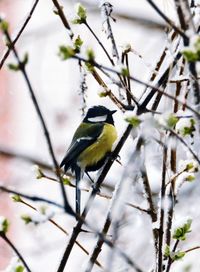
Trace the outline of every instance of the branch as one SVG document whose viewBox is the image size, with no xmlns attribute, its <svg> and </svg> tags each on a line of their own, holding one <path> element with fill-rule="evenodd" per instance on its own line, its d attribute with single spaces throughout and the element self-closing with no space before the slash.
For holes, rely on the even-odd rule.
<svg viewBox="0 0 200 272">
<path fill-rule="evenodd" d="M 188 253 L 194 250 L 200 249 L 200 246 L 196 246 L 196 247 L 191 248 L 184 251 L 186 253 Z"/>
<path fill-rule="evenodd" d="M 122 177 L 117 183 L 115 186 L 115 190 L 112 197 L 111 201 L 104 224 L 103 228 L 101 232 L 104 236 L 107 234 L 110 227 L 112 223 L 112 211 L 117 201 L 120 197 L 121 189 L 122 191 L 123 182 L 126 182 L 125 177 L 125 172 L 127 176 L 128 169 L 126 167 L 124 171 L 124 175 Z M 96 260 L 100 253 L 101 252 L 104 241 L 100 236 L 99 236 L 98 240 L 94 249 L 92 253 L 88 262 L 87 269 L 86 268 L 85 272 L 91 272 L 94 265 L 95 260 Z M 142 141 L 139 139 L 136 147 L 134 151 L 127 164 L 127 166 L 131 165 L 134 164 L 135 161 L 138 160 L 138 154 L 142 145 L 143 145 L 143 141 Z M 135 270 L 137 271 L 141 271 L 140 268 L 135 265 Z M 122 209 L 120 209 L 120 213 L 122 214 Z"/>
<path fill-rule="evenodd" d="M 182 38 L 186 40 L 186 39 L 189 40 L 189 39 L 184 32 L 175 25 L 172 21 L 172 20 L 167 17 L 158 7 L 152 0 L 146 0 L 152 7 L 161 17 L 162 18 L 178 33 L 180 34 Z"/>
<path fill-rule="evenodd" d="M 168 129 L 172 135 L 178 139 L 188 150 L 193 156 L 194 158 L 198 163 L 200 166 L 200 159 L 198 157 L 187 143 L 180 137 L 177 133 L 170 129 Z"/>
<path fill-rule="evenodd" d="M 166 169 L 167 153 L 167 149 L 164 145 L 163 148 L 163 154 L 162 171 L 162 175 L 161 190 L 160 207 L 159 230 L 158 236 L 159 234 L 158 241 L 158 272 L 162 272 L 163 270 L 163 244 L 164 226 L 164 215 L 165 211 L 164 208 L 165 196 L 166 188 L 165 184 L 166 178 Z"/>
<path fill-rule="evenodd" d="M 156 87 L 149 83 L 147 83 L 141 80 L 130 75 L 127 77 L 131 79 L 129 80 L 132 80 L 140 84 L 150 88 L 154 91 L 164 95 L 165 96 L 170 99 L 185 106 L 185 107 L 195 114 L 198 119 L 200 119 L 200 113 L 197 111 L 193 109 L 193 107 L 184 102 L 169 94 L 164 92 L 165 91 L 161 89 Z M 92 61 L 92 65 L 100 69 L 101 70 L 105 70 L 115 74 L 121 74 L 116 69 L 100 64 L 94 61 Z M 83 62 L 87 63 L 89 62 L 88 59 L 78 55 L 76 55 L 72 57 L 72 58 L 83 61 Z M 142 112 L 143 114 L 145 111 L 145 109 L 143 109 L 142 104 L 141 105 L 137 105 L 139 109 L 138 110 L 138 114 Z M 146 113 L 148 111 L 150 111 L 146 109 Z M 121 85 L 120 82 L 117 84 Z"/>
<path fill-rule="evenodd" d="M 13 52 L 18 64 L 18 66 L 23 75 L 29 91 L 34 106 L 37 113 L 39 119 L 41 123 L 50 154 L 54 165 L 57 177 L 59 178 L 61 191 L 64 203 L 65 211 L 71 215 L 75 214 L 68 202 L 66 194 L 60 173 L 60 169 L 54 153 L 53 148 L 48 130 L 43 116 L 38 103 L 32 86 L 25 68 L 25 64 L 21 61 L 13 43 L 10 36 L 9 32 L 5 28 L 3 31 L 6 38 L 8 42 L 9 47 Z M 0 22 L 2 22 L 2 20 L 0 17 Z"/>
<path fill-rule="evenodd" d="M 60 230 L 66 235 L 68 236 L 69 234 L 67 231 L 56 222 L 52 219 L 48 219 L 48 221 L 58 228 Z M 21 198 L 17 201 L 17 202 L 21 203 L 32 209 L 36 211 L 38 211 L 35 207 L 30 204 L 26 202 Z M 89 252 L 79 243 L 81 242 L 76 241 L 75 242 L 80 249 L 88 255 L 89 255 Z M 98 261 L 97 259 L 95 262 L 95 264 L 96 264 L 100 267 L 102 268 L 102 266 Z"/>
<path fill-rule="evenodd" d="M 63 24 L 68 31 L 69 33 L 70 38 L 72 39 L 74 35 L 71 28 L 65 15 L 63 11 L 63 7 L 61 6 L 60 5 L 58 1 L 56 0 L 52 0 L 53 3 L 57 10 L 56 13 L 60 18 Z"/>
<path fill-rule="evenodd" d="M 48 164 L 47 164 L 40 160 L 31 156 L 21 153 L 17 152 L 7 148 L 1 147 L 0 148 L 0 156 L 4 156 L 10 158 L 15 158 L 23 160 L 30 163 L 38 165 L 43 168 L 47 170 L 52 170 L 52 166 Z"/>
<path fill-rule="evenodd" d="M 0 232 L 0 237 L 12 248 L 15 253 L 19 258 L 28 272 L 32 272 L 31 271 L 29 267 L 21 254 L 15 246 L 5 234 L 4 232 Z"/>
<path fill-rule="evenodd" d="M 48 199 L 36 196 L 30 196 L 15 190 L 11 189 L 8 188 L 2 185 L 0 185 L 0 190 L 4 192 L 9 193 L 20 196 L 26 199 L 28 199 L 35 202 L 39 201 L 47 203 L 62 209 L 64 209 L 64 206 L 58 203 Z"/>
<path fill-rule="evenodd" d="M 33 5 L 26 20 L 25 21 L 16 37 L 13 41 L 13 43 L 12 41 L 13 45 L 15 45 L 22 33 L 26 27 L 31 18 L 34 11 L 39 1 L 40 0 L 36 0 Z M 8 57 L 11 50 L 11 48 L 8 48 L 6 52 L 2 58 L 0 64 L 0 69 L 1 69 L 5 62 L 7 58 Z"/>
<path fill-rule="evenodd" d="M 190 31 L 193 35 L 197 33 L 196 32 L 195 27 L 193 22 L 191 13 L 188 1 L 182 0 L 183 1 L 177 0 L 175 0 L 177 12 L 180 23 L 181 26 L 185 33 L 189 28 Z M 193 90 L 195 101 L 195 105 L 200 106 L 200 91 L 199 84 L 197 80 L 198 75 L 197 74 L 196 67 L 196 63 L 194 62 L 189 62 L 188 64 L 189 70 L 194 79 L 193 82 L 192 87 L 193 85 Z M 189 39 L 183 38 L 184 46 L 188 46 L 189 44 Z M 188 21 L 187 23 L 186 18 L 189 18 L 189 27 L 188 25 Z M 182 9 L 182 3 L 185 7 L 185 9 Z"/>
<path fill-rule="evenodd" d="M 129 13 L 118 10 L 114 10 L 113 13 L 115 18 L 119 19 L 118 18 L 126 20 L 130 23 L 131 22 L 132 22 L 139 25 L 140 27 L 143 26 L 147 28 L 158 30 L 164 31 L 166 28 L 166 24 L 158 22 L 153 19 L 149 18 L 151 19 L 146 18 L 146 16 L 142 17 L 142 15 L 134 14 L 132 12 L 128 14 Z M 95 13 L 95 15 L 99 14 L 99 7 L 98 9 L 94 2 L 90 1 L 91 2 L 83 0 L 81 2 L 90 12 L 91 13 Z"/>
<path fill-rule="evenodd" d="M 68 243 L 58 269 L 57 272 L 63 272 L 66 264 L 70 255 L 75 242 L 78 236 L 81 231 L 82 226 L 91 206 L 91 204 L 99 190 L 100 187 L 103 182 L 113 163 L 115 158 L 116 158 L 127 139 L 132 129 L 132 125 L 128 125 L 128 126 L 112 154 L 109 158 L 102 171 L 95 184 L 95 186 L 92 191 L 86 204 L 83 212 L 81 215 L 81 219 L 79 220 L 74 228 L 71 236 Z"/>
</svg>

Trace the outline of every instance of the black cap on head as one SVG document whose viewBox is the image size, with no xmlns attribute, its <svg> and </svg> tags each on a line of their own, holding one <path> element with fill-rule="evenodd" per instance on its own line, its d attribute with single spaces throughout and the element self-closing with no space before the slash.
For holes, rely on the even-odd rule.
<svg viewBox="0 0 200 272">
<path fill-rule="evenodd" d="M 83 121 L 86 122 L 94 123 L 101 122 L 106 122 L 112 124 L 114 124 L 114 121 L 112 115 L 113 114 L 117 111 L 115 110 L 111 111 L 107 108 L 103 106 L 99 105 L 98 106 L 94 106 L 90 108 L 89 109 Z"/>
</svg>

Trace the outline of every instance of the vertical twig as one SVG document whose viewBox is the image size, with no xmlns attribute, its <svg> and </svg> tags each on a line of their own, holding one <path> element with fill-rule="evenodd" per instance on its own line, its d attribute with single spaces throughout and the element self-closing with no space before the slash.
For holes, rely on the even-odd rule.
<svg viewBox="0 0 200 272">
<path fill-rule="evenodd" d="M 54 153 L 53 148 L 47 126 L 44 119 L 38 103 L 32 86 L 26 71 L 24 63 L 20 60 L 18 53 L 15 48 L 14 44 L 13 44 L 9 33 L 5 28 L 4 33 L 8 42 L 9 47 L 13 52 L 18 64 L 18 66 L 24 77 L 26 84 L 27 84 L 30 95 L 35 108 L 39 119 L 41 123 L 47 143 L 49 151 L 50 154 L 55 168 L 56 174 L 59 179 L 60 183 L 60 186 L 64 203 L 65 211 L 70 214 L 74 216 L 74 212 L 68 202 L 64 186 L 61 175 L 60 174 L 60 169 Z M 2 22 L 2 20 L 0 17 L 0 22 Z"/>
<path fill-rule="evenodd" d="M 172 264 L 173 262 L 172 258 L 169 256 L 167 265 L 166 272 L 169 272 Z M 178 241 L 177 239 L 172 250 L 172 253 L 175 253 L 177 247 L 179 243 L 179 239 Z"/>
<path fill-rule="evenodd" d="M 158 7 L 152 0 L 146 0 L 152 7 L 161 17 L 162 18 L 172 27 L 175 31 L 183 37 L 183 38 L 188 40 L 188 39 L 187 35 L 172 22 L 172 20 L 167 17 Z"/>
<path fill-rule="evenodd" d="M 116 44 L 112 29 L 110 22 L 110 19 L 113 7 L 109 2 L 103 1 L 102 7 L 101 7 L 105 16 L 107 25 L 108 35 L 108 39 L 110 39 L 112 44 L 113 56 L 117 58 L 118 61 L 119 59 L 119 55 Z"/>
<path fill-rule="evenodd" d="M 72 30 L 65 15 L 63 11 L 63 7 L 61 6 L 60 5 L 58 1 L 56 0 L 52 0 L 53 3 L 57 10 L 56 12 L 59 16 L 63 24 L 69 33 L 71 39 L 72 39 L 74 35 Z"/>
<path fill-rule="evenodd" d="M 192 18 L 190 8 L 187 1 L 185 0 L 174 0 L 176 5 L 177 11 L 178 16 L 182 30 L 185 32 L 189 29 L 194 34 L 196 34 L 196 32 Z M 195 101 L 195 105 L 197 105 L 199 109 L 200 105 L 200 90 L 198 81 L 197 76 L 196 66 L 196 62 L 189 62 L 188 65 L 189 70 L 191 74 L 193 77 L 193 92 Z M 190 41 L 189 40 L 188 38 L 184 37 L 183 36 L 183 40 L 184 46 L 188 46 Z M 189 25 L 188 22 L 186 21 L 186 17 L 189 13 Z M 182 6 L 183 5 L 186 7 L 182 8 Z"/>
<path fill-rule="evenodd" d="M 117 202 L 122 189 L 122 185 L 123 187 L 125 181 L 126 183 L 125 176 L 128 176 L 129 169 L 130 167 L 132 171 L 132 166 L 136 160 L 139 160 L 138 156 L 139 154 L 140 149 L 143 144 L 143 141 L 140 137 L 134 151 L 130 158 L 128 164 L 127 162 L 127 167 L 125 167 L 124 173 L 122 176 L 121 180 L 119 180 L 115 187 L 115 191 L 114 191 L 110 205 L 104 224 L 103 228 L 101 232 L 104 236 L 108 231 L 112 223 L 112 211 Z M 100 236 L 93 251 L 88 262 L 87 268 L 84 272 L 91 272 L 94 265 L 94 263 L 101 252 L 104 241 L 103 241 Z M 140 271 L 140 269 L 136 264 L 135 270 L 136 268 L 136 271 Z M 122 213 L 122 209 L 120 212 Z"/>
<path fill-rule="evenodd" d="M 158 248 L 158 272 L 162 272 L 163 270 L 163 251 L 162 253 L 163 248 L 163 244 L 164 226 L 164 218 L 165 210 L 164 205 L 165 201 L 166 185 L 165 187 L 166 174 L 166 170 L 167 152 L 167 148 L 164 144 L 163 149 L 163 154 L 162 173 L 162 177 L 161 190 L 160 209 L 160 217 L 159 221 L 160 221 L 159 227 Z"/>
<path fill-rule="evenodd" d="M 74 228 L 71 236 L 68 243 L 59 266 L 57 272 L 63 272 L 66 264 L 70 255 L 75 242 L 78 236 L 81 231 L 81 228 L 86 217 L 88 213 L 92 203 L 101 185 L 105 178 L 113 163 L 115 158 L 116 158 L 127 139 L 132 129 L 132 125 L 128 125 L 128 126 L 113 152 L 111 157 L 109 158 L 100 175 L 98 178 L 86 204 L 82 214 L 81 215 L 81 219 L 83 220 L 79 220 Z"/>
</svg>

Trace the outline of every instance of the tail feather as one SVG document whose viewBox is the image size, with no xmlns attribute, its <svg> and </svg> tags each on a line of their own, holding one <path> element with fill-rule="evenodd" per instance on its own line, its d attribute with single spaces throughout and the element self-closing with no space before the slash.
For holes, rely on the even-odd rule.
<svg viewBox="0 0 200 272">
<path fill-rule="evenodd" d="M 76 212 L 79 216 L 80 215 L 81 209 L 81 190 L 79 189 L 79 185 L 81 178 L 81 168 L 77 166 L 75 169 L 76 183 L 76 198 L 75 200 Z"/>
</svg>

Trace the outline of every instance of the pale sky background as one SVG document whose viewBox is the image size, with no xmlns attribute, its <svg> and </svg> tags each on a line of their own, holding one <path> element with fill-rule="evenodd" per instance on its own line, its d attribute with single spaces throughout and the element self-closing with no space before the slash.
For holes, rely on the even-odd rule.
<svg viewBox="0 0 200 272">
<path fill-rule="evenodd" d="M 49 0 L 41 0 L 28 26 L 17 44 L 18 51 L 22 57 L 25 52 L 29 52 L 29 61 L 27 70 L 49 129 L 54 149 L 59 162 L 62 158 L 69 144 L 74 131 L 81 120 L 81 100 L 79 94 L 80 73 L 75 60 L 61 61 L 58 56 L 59 45 L 70 44 L 70 40 L 58 16 L 53 13 L 53 3 Z M 16 243 L 34 272 L 46 271 L 51 272 L 56 271 L 61 257 L 67 243 L 68 238 L 53 226 L 48 223 L 38 226 L 31 225 L 25 226 L 21 220 L 20 215 L 31 211 L 27 208 L 13 202 L 12 207 L 14 215 L 11 219 L 12 225 L 12 238 Z M 38 158 L 47 163 L 51 162 L 44 136 L 23 78 L 20 74 L 8 71 L 9 94 L 13 104 L 14 111 L 12 125 L 10 133 L 14 140 L 7 143 L 7 147 Z M 128 42 L 143 57 L 142 61 L 137 55 L 132 54 L 130 58 L 130 66 L 131 74 L 147 82 L 150 74 L 166 43 L 166 35 L 158 29 L 151 29 L 130 21 L 118 18 L 117 23 L 112 24 L 117 45 L 120 46 Z M 144 270 L 151 267 L 151 260 L 152 244 L 149 218 L 144 215 L 141 221 L 141 214 L 127 207 L 127 225 L 122 228 L 121 242 L 127 254 L 131 255 Z M 29 164 L 13 161 L 11 166 L 13 171 L 12 178 L 12 185 L 23 192 L 53 199 L 61 203 L 60 189 L 56 183 L 48 180 L 36 180 L 33 166 Z M 143 17 L 163 24 L 164 22 L 144 0 L 110 1 L 113 5 L 116 12 Z M 13 16 L 13 23 L 11 28 L 13 38 L 23 23 L 34 0 L 16 0 L 13 7 L 13 0 L 3 2 L 8 4 Z M 85 27 L 81 26 L 72 26 L 75 33 L 80 34 L 84 42 L 84 47 L 92 47 L 96 53 L 97 61 L 104 64 L 109 65 L 100 47 Z M 87 78 L 88 88 L 87 106 L 102 104 L 114 109 L 117 107 L 107 98 L 102 98 L 98 96 L 99 87 L 90 74 Z M 123 163 L 121 168 L 116 162 L 110 172 L 107 179 L 110 184 L 115 184 L 117 177 L 121 177 L 133 144 L 131 137 L 120 155 Z M 84 271 L 85 255 L 75 246 L 65 271 L 73 272 Z M 93 214 L 88 217 L 91 222 L 96 222 L 96 227 L 103 225 L 102 218 L 108 208 L 108 201 L 97 198 L 94 203 Z M 88 12 L 88 22 L 98 36 L 109 49 L 110 44 L 102 30 L 102 24 L 100 16 L 92 12 L 92 7 Z M 176 272 L 183 272 L 183 268 L 188 263 L 195 261 L 196 267 L 192 268 L 191 272 L 198 272 L 200 265 L 199 251 L 196 251 L 185 257 L 183 262 L 176 263 Z M 176 20 L 172 0 L 157 0 L 156 2 L 168 16 Z M 70 232 L 74 224 L 74 219 L 58 213 L 55 218 L 64 227 Z M 60 1 L 64 8 L 67 18 L 72 19 L 75 13 L 74 8 L 75 1 L 66 1 Z M 119 112 L 114 117 L 119 136 L 122 134 L 126 125 L 123 114 Z M 95 242 L 93 235 L 87 234 L 81 234 L 79 240 L 89 249 L 93 249 Z M 140 94 L 144 87 L 132 82 L 132 88 L 136 96 Z M 99 258 L 104 264 L 107 260 L 109 249 L 105 248 Z M 119 267 L 123 268 L 123 261 L 119 258 L 113 272 L 132 270 L 120 270 Z M 74 203 L 74 191 L 67 187 L 67 193 L 71 203 Z M 160 154 L 155 149 L 155 153 L 149 154 L 150 161 L 154 159 Z M 159 172 L 152 167 L 152 175 L 157 178 Z M 129 241 L 130 233 L 135 242 L 135 249 Z M 143 229 L 143 236 L 141 240 L 137 240 L 137 235 Z M 11 55 L 6 63 L 15 62 L 15 58 Z M 83 203 L 89 195 L 82 193 Z M 189 208 L 185 203 L 185 212 L 190 213 Z M 97 266 L 93 269 L 96 272 L 100 271 Z M 98 7 L 98 1 L 91 1 Z M 200 237 L 193 237 L 198 242 Z M 199 214 L 197 220 L 199 224 Z"/>
</svg>

